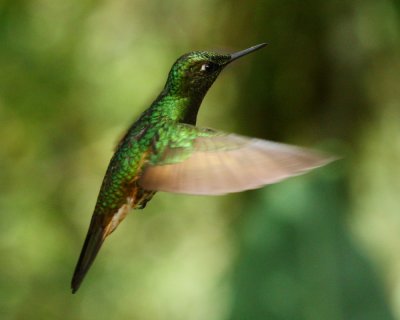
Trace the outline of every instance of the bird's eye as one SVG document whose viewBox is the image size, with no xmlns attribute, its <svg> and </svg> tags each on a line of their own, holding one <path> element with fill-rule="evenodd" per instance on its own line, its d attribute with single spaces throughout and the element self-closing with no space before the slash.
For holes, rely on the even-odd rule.
<svg viewBox="0 0 400 320">
<path fill-rule="evenodd" d="M 211 71 L 212 69 L 212 68 L 211 64 L 207 63 L 205 63 L 201 65 L 200 71 L 204 72 Z"/>
</svg>

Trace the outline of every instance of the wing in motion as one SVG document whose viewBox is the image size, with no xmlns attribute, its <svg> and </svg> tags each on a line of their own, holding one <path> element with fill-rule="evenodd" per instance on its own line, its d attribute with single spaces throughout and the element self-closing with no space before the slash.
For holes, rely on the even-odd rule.
<svg viewBox="0 0 400 320">
<path fill-rule="evenodd" d="M 293 176 L 298 175 L 331 162 L 335 158 L 325 154 L 297 147 L 269 141 L 220 132 L 188 125 L 180 124 L 178 131 L 174 132 L 166 146 L 159 152 L 158 156 L 151 158 L 138 183 L 146 190 L 160 191 L 189 194 L 214 195 L 236 192 L 257 188 L 267 184 L 271 184 Z"/>
</svg>

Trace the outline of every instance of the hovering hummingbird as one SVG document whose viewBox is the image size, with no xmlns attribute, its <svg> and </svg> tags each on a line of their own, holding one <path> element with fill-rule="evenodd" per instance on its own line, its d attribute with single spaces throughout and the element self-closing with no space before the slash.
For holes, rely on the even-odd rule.
<svg viewBox="0 0 400 320">
<path fill-rule="evenodd" d="M 333 158 L 316 152 L 297 147 L 274 142 L 237 135 L 195 126 L 198 110 L 205 95 L 222 70 L 233 61 L 267 45 L 263 43 L 232 54 L 220 54 L 204 51 L 190 52 L 180 57 L 173 65 L 164 88 L 157 98 L 151 105 L 129 129 L 118 145 L 109 165 L 100 190 L 89 228 L 71 283 L 72 293 L 76 292 L 95 258 L 104 241 L 117 227 L 131 209 L 143 209 L 157 191 L 204 195 L 216 195 L 258 188 L 305 172 L 328 163 Z"/>
</svg>

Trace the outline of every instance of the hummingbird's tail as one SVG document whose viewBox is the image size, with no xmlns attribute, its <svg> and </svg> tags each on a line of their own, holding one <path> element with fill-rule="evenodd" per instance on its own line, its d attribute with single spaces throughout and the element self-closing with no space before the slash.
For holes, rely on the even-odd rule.
<svg viewBox="0 0 400 320">
<path fill-rule="evenodd" d="M 78 261 L 75 269 L 71 283 L 72 293 L 74 293 L 78 290 L 80 285 L 95 259 L 106 237 L 112 233 L 117 227 L 121 221 L 125 218 L 129 211 L 133 208 L 135 196 L 126 198 L 126 203 L 120 206 L 116 212 L 114 209 L 104 212 L 99 212 L 96 205 L 95 211 L 92 217 L 88 232 Z M 148 201 L 155 192 L 151 192 L 146 199 L 139 198 L 139 202 L 143 207 L 143 201 Z M 136 195 L 136 188 L 135 191 L 134 195 Z"/>
<path fill-rule="evenodd" d="M 96 257 L 104 241 L 105 237 L 104 235 L 105 229 L 102 225 L 102 223 L 98 223 L 98 216 L 93 216 L 90 225 L 88 232 L 75 269 L 71 283 L 72 293 L 75 293 L 78 289 L 86 274 Z"/>
<path fill-rule="evenodd" d="M 126 216 L 133 205 L 133 198 L 129 197 L 126 204 L 122 205 L 116 213 L 100 213 L 95 209 L 83 247 L 73 275 L 71 283 L 72 293 L 75 293 L 78 289 L 85 276 L 95 259 L 106 237 L 112 233 Z"/>
</svg>

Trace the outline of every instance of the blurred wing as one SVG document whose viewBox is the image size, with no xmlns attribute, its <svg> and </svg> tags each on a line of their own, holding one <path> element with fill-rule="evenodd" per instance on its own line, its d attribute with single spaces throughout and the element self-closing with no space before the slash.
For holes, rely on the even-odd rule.
<svg viewBox="0 0 400 320">
<path fill-rule="evenodd" d="M 251 138 L 193 127 L 199 130 L 200 135 L 192 139 L 190 144 L 184 140 L 185 147 L 181 147 L 175 142 L 165 148 L 158 162 L 150 162 L 144 170 L 139 182 L 144 189 L 189 194 L 216 195 L 258 188 L 264 185 L 274 183 L 293 176 L 301 174 L 330 162 L 334 158 L 324 154 L 297 147 L 264 140 Z M 186 131 L 191 126 L 183 125 Z"/>
</svg>

